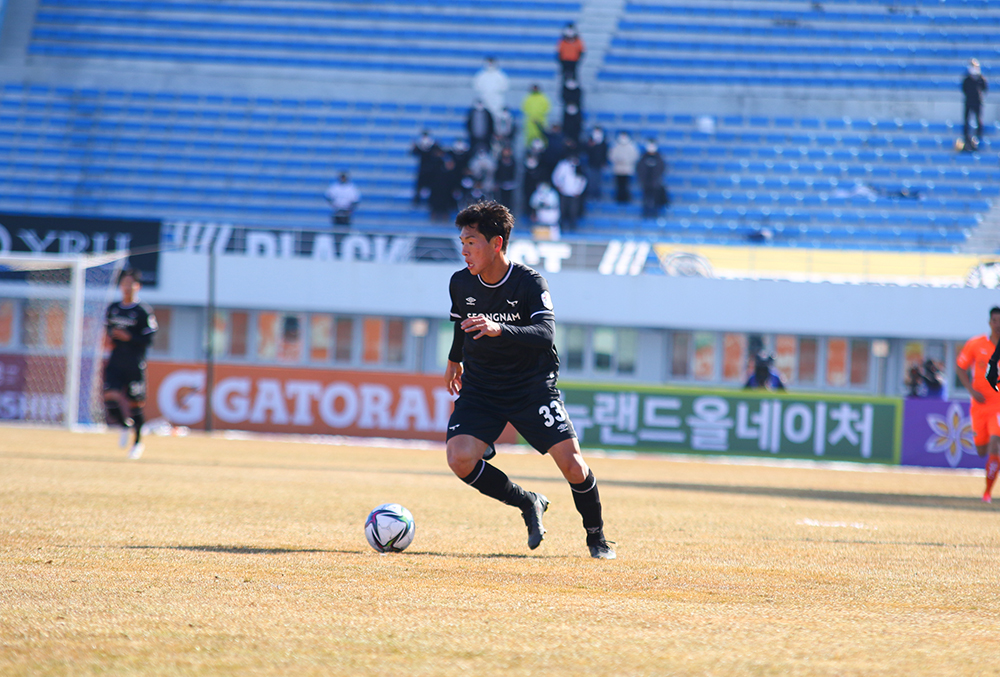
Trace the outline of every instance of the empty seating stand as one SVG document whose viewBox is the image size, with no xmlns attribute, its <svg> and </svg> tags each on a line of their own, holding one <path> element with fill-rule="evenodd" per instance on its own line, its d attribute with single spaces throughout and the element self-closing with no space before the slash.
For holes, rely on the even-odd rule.
<svg viewBox="0 0 1000 677">
<path fill-rule="evenodd" d="M 827 87 L 955 91 L 968 59 L 977 56 L 985 65 L 997 58 L 1000 48 L 1000 6 L 980 0 L 837 1 L 816 3 L 786 2 L 769 3 L 763 10 L 756 2 L 658 2 L 654 0 L 628 0 L 598 77 L 609 82 L 744 86 Z"/>
<path fill-rule="evenodd" d="M 464 134 L 464 108 L 404 102 L 322 100 L 54 87 L 9 83 L 0 90 L 0 210 L 149 217 L 320 228 L 330 223 L 322 191 L 341 170 L 350 170 L 364 197 L 355 223 L 377 229 L 433 229 L 424 210 L 410 207 L 415 164 L 409 148 L 420 130 L 427 127 L 445 147 Z M 806 246 L 884 247 L 948 250 L 962 243 L 997 197 L 1000 173 L 988 135 L 979 154 L 954 152 L 955 124 L 945 121 L 727 116 L 717 120 L 715 134 L 699 132 L 692 116 L 603 111 L 590 116 L 612 132 L 622 129 L 657 139 L 670 165 L 668 181 L 674 202 L 662 220 L 642 222 L 637 206 L 621 207 L 605 201 L 590 206 L 579 236 L 601 238 L 640 233 L 666 240 L 737 242 L 766 227 L 777 241 Z"/>
<path fill-rule="evenodd" d="M 512 78 L 552 77 L 554 43 L 562 26 L 580 13 L 580 3 L 567 0 L 397 0 L 375 3 L 334 0 L 301 0 L 297 2 L 238 0 L 227 2 L 185 2 L 170 0 L 40 0 L 28 51 L 31 56 L 253 67 L 394 72 L 419 74 L 471 76 L 481 67 L 484 57 L 495 55 Z"/>
</svg>

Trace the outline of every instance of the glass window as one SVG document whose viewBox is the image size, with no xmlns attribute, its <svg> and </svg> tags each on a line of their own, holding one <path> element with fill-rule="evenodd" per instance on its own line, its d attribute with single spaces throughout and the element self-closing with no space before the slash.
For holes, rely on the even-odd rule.
<svg viewBox="0 0 1000 677">
<path fill-rule="evenodd" d="M 303 339 L 301 328 L 303 323 L 303 316 L 296 314 L 269 312 L 259 312 L 257 316 L 257 332 L 258 338 L 257 355 L 259 359 L 286 362 L 298 362 L 302 359 Z"/>
<path fill-rule="evenodd" d="M 618 333 L 617 370 L 619 374 L 635 374 L 638 351 L 638 331 L 633 329 L 621 329 Z"/>
<path fill-rule="evenodd" d="M 797 379 L 799 383 L 810 384 L 816 382 L 818 369 L 818 341 L 814 338 L 800 338 L 798 341 L 798 364 Z"/>
<path fill-rule="evenodd" d="M 842 338 L 830 338 L 827 342 L 827 359 L 826 380 L 828 385 L 836 387 L 841 387 L 847 385 L 847 340 Z"/>
<path fill-rule="evenodd" d="M 594 328 L 593 337 L 594 371 L 607 372 L 611 370 L 613 356 L 615 351 L 615 331 L 610 328 Z"/>
<path fill-rule="evenodd" d="M 710 332 L 695 332 L 694 337 L 694 379 L 704 381 L 712 380 L 715 376 L 716 354 L 716 347 L 715 334 Z"/>
<path fill-rule="evenodd" d="M 743 382 L 748 374 L 748 340 L 747 335 L 740 333 L 724 333 L 723 338 L 723 380 Z"/>
<path fill-rule="evenodd" d="M 582 370 L 584 365 L 584 361 L 586 333 L 583 327 L 575 325 L 568 325 L 565 330 L 565 353 L 566 367 L 570 370 Z"/>
<path fill-rule="evenodd" d="M 333 341 L 333 317 L 329 315 L 312 314 L 309 318 L 310 327 L 309 342 L 309 352 L 310 360 L 316 362 L 326 362 L 331 360 Z"/>
<path fill-rule="evenodd" d="M 405 324 L 403 320 L 399 319 L 392 319 L 387 322 L 387 333 L 386 362 L 389 364 L 398 365 L 403 363 L 404 359 L 405 333 Z"/>
<path fill-rule="evenodd" d="M 857 386 L 867 385 L 869 381 L 870 347 L 870 341 L 855 339 L 851 340 L 850 369 L 850 384 Z"/>
<path fill-rule="evenodd" d="M 335 321 L 335 342 L 334 357 L 337 362 L 351 362 L 354 352 L 354 320 L 351 318 L 342 318 L 338 317 Z"/>
<path fill-rule="evenodd" d="M 13 343 L 14 335 L 15 302 L 11 299 L 0 300 L 0 346 L 8 346 Z"/>
<path fill-rule="evenodd" d="M 246 357 L 248 353 L 249 313 L 245 311 L 231 311 L 229 319 L 229 331 L 228 354 L 231 357 Z"/>
<path fill-rule="evenodd" d="M 676 377 L 685 378 L 690 375 L 689 368 L 689 359 L 692 343 L 692 334 L 688 332 L 673 332 L 671 344 L 671 376 Z"/>
<path fill-rule="evenodd" d="M 157 331 L 153 337 L 153 341 L 150 349 L 152 353 L 165 354 L 169 353 L 170 349 L 171 327 L 172 312 L 170 308 L 164 307 L 158 307 L 153 310 L 157 325 Z"/>
<path fill-rule="evenodd" d="M 438 368 L 443 370 L 447 364 L 450 351 L 454 338 L 455 323 L 448 321 L 442 321 L 438 324 L 437 339 L 437 349 L 436 351 Z"/>
<path fill-rule="evenodd" d="M 385 321 L 381 318 L 367 317 L 363 319 L 362 327 L 363 335 L 362 358 L 363 362 L 369 364 L 379 363 L 382 359 L 382 338 Z"/>
<path fill-rule="evenodd" d="M 797 357 L 796 352 L 797 344 L 796 337 L 787 335 L 779 335 L 775 337 L 775 366 L 785 383 L 793 383 L 796 372 Z"/>
<path fill-rule="evenodd" d="M 215 356 L 226 356 L 229 343 L 229 311 L 221 310 L 217 310 L 214 314 L 214 319 L 213 332 L 210 338 L 212 347 L 212 354 Z"/>
</svg>

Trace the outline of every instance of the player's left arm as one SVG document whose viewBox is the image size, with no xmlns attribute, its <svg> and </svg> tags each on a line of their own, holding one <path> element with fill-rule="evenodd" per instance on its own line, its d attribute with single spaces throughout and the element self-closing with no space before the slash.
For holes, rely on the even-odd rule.
<svg viewBox="0 0 1000 677">
<path fill-rule="evenodd" d="M 143 309 L 143 314 L 132 331 L 132 343 L 139 347 L 148 347 L 152 343 L 154 334 L 158 331 L 157 321 L 151 307 L 146 306 L 139 306 Z"/>
<path fill-rule="evenodd" d="M 517 301 L 522 304 L 528 316 L 528 325 L 503 324 L 482 316 L 469 317 L 461 323 L 461 327 L 465 332 L 473 334 L 473 339 L 478 339 L 484 336 L 497 337 L 502 336 L 516 343 L 537 348 L 548 348 L 554 344 L 555 326 L 553 307 L 545 279 L 538 276 L 527 282 L 527 288 Z"/>
</svg>

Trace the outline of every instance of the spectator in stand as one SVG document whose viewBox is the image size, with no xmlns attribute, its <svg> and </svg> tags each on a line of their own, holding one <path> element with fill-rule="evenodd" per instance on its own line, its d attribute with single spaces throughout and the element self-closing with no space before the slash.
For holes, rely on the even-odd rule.
<svg viewBox="0 0 1000 677">
<path fill-rule="evenodd" d="M 577 144 L 582 134 L 583 117 L 582 112 L 578 106 L 574 104 L 566 104 L 564 108 L 562 130 L 564 138 L 568 141 L 572 141 Z"/>
<path fill-rule="evenodd" d="M 506 105 L 506 95 L 509 88 L 509 80 L 503 70 L 499 68 L 493 57 L 486 57 L 483 68 L 474 76 L 473 85 L 476 94 L 496 120 Z"/>
<path fill-rule="evenodd" d="M 744 386 L 745 389 L 785 390 L 785 385 L 779 373 L 774 366 L 774 358 L 770 354 L 762 352 L 754 357 L 754 367 Z"/>
<path fill-rule="evenodd" d="M 608 148 L 603 129 L 599 126 L 595 126 L 585 143 L 583 149 L 587 162 L 586 167 L 588 182 L 588 189 L 587 196 L 592 202 L 601 199 L 601 188 L 603 169 L 608 161 Z"/>
<path fill-rule="evenodd" d="M 567 156 L 567 147 L 566 140 L 562 133 L 561 125 L 557 124 L 553 124 L 550 129 L 544 132 L 545 140 L 545 149 L 542 155 L 542 163 L 546 181 L 550 180 L 552 174 L 557 164 Z"/>
<path fill-rule="evenodd" d="M 356 206 L 360 202 L 361 196 L 355 184 L 351 181 L 347 172 L 342 172 L 338 180 L 330 184 L 324 194 L 332 209 L 332 221 L 334 225 L 350 225 L 353 212 Z"/>
<path fill-rule="evenodd" d="M 560 195 L 545 181 L 541 181 L 531 195 L 529 202 L 534 215 L 533 222 L 538 225 L 548 229 L 549 238 L 553 240 L 560 239 L 559 223 L 560 219 Z"/>
<path fill-rule="evenodd" d="M 466 126 L 470 145 L 474 153 L 481 147 L 489 148 L 494 135 L 494 122 L 493 115 L 486 108 L 481 100 L 477 100 L 468 112 Z"/>
<path fill-rule="evenodd" d="M 460 180 L 461 176 L 456 170 L 456 165 L 454 159 L 439 147 L 435 152 L 431 177 L 429 203 L 431 212 L 431 220 L 438 222 L 446 222 L 457 209 L 457 198 L 460 192 Z"/>
<path fill-rule="evenodd" d="M 964 142 L 963 149 L 970 152 L 976 149 L 983 135 L 982 114 L 982 104 L 987 87 L 987 83 L 981 73 L 979 62 L 975 59 L 971 59 L 962 86 L 964 97 L 964 122 L 963 126 Z M 976 137 L 971 137 L 969 121 L 970 115 L 974 116 L 976 121 Z"/>
<path fill-rule="evenodd" d="M 497 163 L 495 173 L 495 181 L 499 202 L 509 209 L 513 214 L 515 210 L 515 192 L 517 185 L 517 164 L 512 149 L 509 145 L 504 145 L 501 150 Z"/>
<path fill-rule="evenodd" d="M 412 147 L 411 154 L 418 158 L 418 167 L 413 199 L 414 207 L 429 197 L 431 174 L 435 163 L 434 159 L 435 153 L 439 148 L 436 142 L 428 130 L 423 130 Z"/>
<path fill-rule="evenodd" d="M 471 160 L 473 152 L 470 148 L 468 143 L 462 139 L 456 139 L 452 146 L 450 154 L 455 164 L 455 171 L 458 176 L 463 176 Z"/>
<path fill-rule="evenodd" d="M 573 79 L 577 79 L 577 68 L 585 53 L 585 46 L 577 31 L 575 23 L 571 22 L 565 26 L 557 46 L 557 58 L 562 68 L 562 78 L 564 82 Z"/>
<path fill-rule="evenodd" d="M 512 147 L 517 130 L 516 122 L 512 113 L 509 108 L 504 107 L 498 115 L 494 116 L 494 146 L 495 152 L 499 152 L 505 147 Z"/>
<path fill-rule="evenodd" d="M 535 138 L 524 159 L 522 179 L 522 198 L 524 202 L 524 211 L 532 220 L 535 216 L 534 208 L 531 204 L 531 199 L 539 184 L 543 181 L 547 181 L 544 170 L 544 166 L 541 159 L 545 148 L 543 139 Z"/>
<path fill-rule="evenodd" d="M 561 216 L 560 223 L 561 230 L 567 232 L 575 232 L 582 210 L 583 195 L 586 189 L 587 181 L 577 156 L 573 154 L 560 161 L 553 172 L 552 179 L 553 184 L 560 194 L 560 199 L 559 203 Z"/>
<path fill-rule="evenodd" d="M 468 168 L 475 182 L 476 187 L 483 197 L 492 200 L 494 192 L 494 179 L 497 167 L 497 164 L 488 148 L 481 146 L 475 153 L 468 166 Z"/>
<path fill-rule="evenodd" d="M 525 143 L 529 148 L 534 139 L 543 138 L 544 131 L 548 123 L 548 115 L 552 104 L 536 83 L 522 103 L 521 109 L 524 117 L 525 133 Z"/>
<path fill-rule="evenodd" d="M 609 151 L 609 159 L 612 165 L 612 169 L 616 182 L 616 202 L 623 205 L 631 203 L 631 179 L 634 175 L 639 157 L 639 150 L 627 132 L 621 131 L 618 135 L 615 143 Z"/>
<path fill-rule="evenodd" d="M 636 167 L 636 175 L 642 195 L 642 218 L 647 219 L 656 218 L 662 208 L 666 203 L 664 179 L 667 167 L 663 158 L 659 153 L 655 139 L 648 139 L 645 145 L 645 151 L 638 161 Z"/>
</svg>

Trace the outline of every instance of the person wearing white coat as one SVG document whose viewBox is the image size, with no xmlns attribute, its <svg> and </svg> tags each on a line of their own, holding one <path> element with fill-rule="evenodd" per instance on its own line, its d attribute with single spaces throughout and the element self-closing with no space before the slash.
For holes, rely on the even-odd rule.
<svg viewBox="0 0 1000 677">
<path fill-rule="evenodd" d="M 494 58 L 490 57 L 485 60 L 485 66 L 474 76 L 473 87 L 478 97 L 495 120 L 501 115 L 506 104 L 506 95 L 509 88 L 509 81 L 507 75 L 496 64 Z"/>
<path fill-rule="evenodd" d="M 628 204 L 631 200 L 631 190 L 630 185 L 632 176 L 635 174 L 636 166 L 640 156 L 639 150 L 636 144 L 626 132 L 620 132 L 608 155 L 616 182 L 616 202 L 620 204 Z"/>
</svg>

